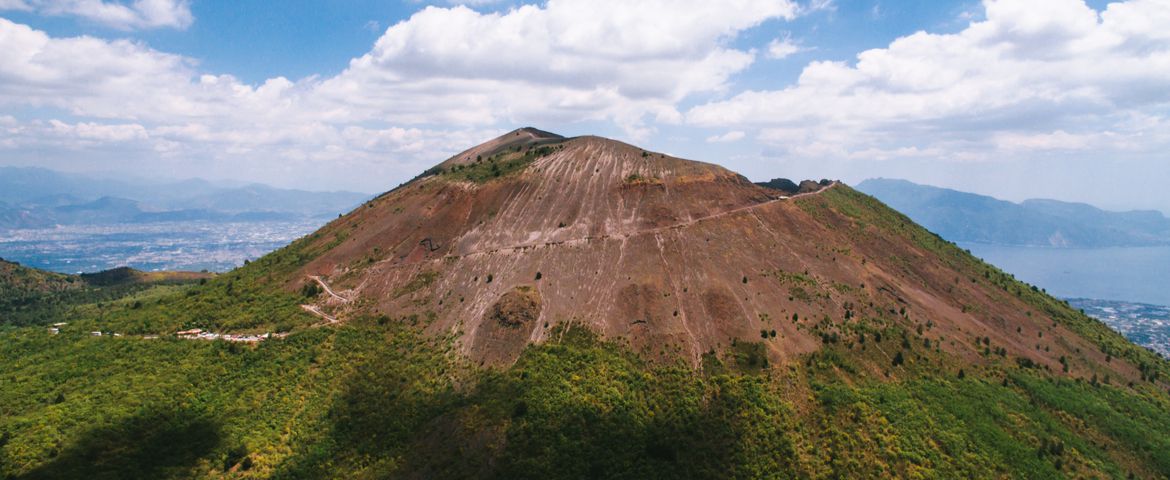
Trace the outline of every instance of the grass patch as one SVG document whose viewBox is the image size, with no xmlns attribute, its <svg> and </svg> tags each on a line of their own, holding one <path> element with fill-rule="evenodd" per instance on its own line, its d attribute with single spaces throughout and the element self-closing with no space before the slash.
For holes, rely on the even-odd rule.
<svg viewBox="0 0 1170 480">
<path fill-rule="evenodd" d="M 478 158 L 474 162 L 466 164 L 458 164 L 446 170 L 438 169 L 435 173 L 453 180 L 483 183 L 520 172 L 537 159 L 550 155 L 564 148 L 560 145 L 540 145 L 517 151 L 507 151 L 485 158 Z"/>
</svg>

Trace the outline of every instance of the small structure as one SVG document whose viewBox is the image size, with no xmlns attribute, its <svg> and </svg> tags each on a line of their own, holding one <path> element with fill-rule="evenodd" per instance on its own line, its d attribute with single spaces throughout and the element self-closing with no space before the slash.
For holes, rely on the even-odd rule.
<svg viewBox="0 0 1170 480">
<path fill-rule="evenodd" d="M 55 335 L 59 334 L 59 329 L 54 327 L 50 328 L 48 330 L 51 335 Z"/>
<path fill-rule="evenodd" d="M 98 331 L 94 331 L 90 332 L 90 335 L 94 337 L 98 337 L 102 336 L 102 332 Z"/>
<path fill-rule="evenodd" d="M 197 336 L 203 333 L 203 329 L 196 328 L 177 332 L 176 335 L 182 337 L 186 337 Z"/>
<path fill-rule="evenodd" d="M 65 322 L 60 322 L 50 325 L 53 327 L 58 327 L 56 328 L 62 327 L 67 325 L 67 323 Z"/>
</svg>

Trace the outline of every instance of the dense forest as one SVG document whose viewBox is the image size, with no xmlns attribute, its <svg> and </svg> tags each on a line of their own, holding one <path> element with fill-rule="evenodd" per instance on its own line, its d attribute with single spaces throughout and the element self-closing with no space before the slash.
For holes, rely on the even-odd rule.
<svg viewBox="0 0 1170 480">
<path fill-rule="evenodd" d="M 686 365 L 649 365 L 620 346 L 577 329 L 560 332 L 556 341 L 528 349 L 512 368 L 479 370 L 451 355 L 448 339 L 427 338 L 405 322 L 362 319 L 344 327 L 308 329 L 254 346 L 188 340 L 91 337 L 79 326 L 52 337 L 39 328 L 8 328 L 0 339 L 0 357 L 7 369 L 0 376 L 0 463 L 7 478 L 174 478 L 205 477 L 344 478 L 411 477 L 673 478 L 760 477 L 1050 478 L 1091 476 L 1156 478 L 1170 475 L 1170 397 L 1145 385 L 1120 385 L 1105 379 L 1070 381 L 1020 366 L 967 370 L 915 346 L 886 379 L 869 377 L 847 359 L 853 353 L 834 345 L 798 364 L 768 368 L 744 355 L 710 359 L 698 375 Z"/>
</svg>

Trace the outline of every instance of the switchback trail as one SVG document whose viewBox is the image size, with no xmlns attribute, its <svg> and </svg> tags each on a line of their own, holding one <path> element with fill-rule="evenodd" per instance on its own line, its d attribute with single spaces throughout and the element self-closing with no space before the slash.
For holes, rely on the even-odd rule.
<svg viewBox="0 0 1170 480">
<path fill-rule="evenodd" d="M 327 293 L 331 296 L 343 302 L 343 303 L 347 303 L 351 301 L 351 299 L 342 296 L 334 292 L 329 285 L 324 282 L 320 277 L 315 275 L 312 275 L 308 277 L 313 280 L 321 286 L 324 290 Z"/>
</svg>

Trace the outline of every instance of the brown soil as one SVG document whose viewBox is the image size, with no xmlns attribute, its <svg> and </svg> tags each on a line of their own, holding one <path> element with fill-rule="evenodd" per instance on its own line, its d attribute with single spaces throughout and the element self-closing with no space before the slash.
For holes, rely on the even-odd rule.
<svg viewBox="0 0 1170 480">
<path fill-rule="evenodd" d="M 428 327 L 434 334 L 459 334 L 464 355 L 487 364 L 510 364 L 528 343 L 545 341 L 558 324 L 583 324 L 609 338 L 621 339 L 649 356 L 682 357 L 697 367 L 704 352 L 727 348 L 734 341 L 764 342 L 773 365 L 821 348 L 825 323 L 850 343 L 856 335 L 848 327 L 862 318 L 905 331 L 929 324 L 923 336 L 967 362 L 986 361 L 975 338 L 989 337 L 992 344 L 1060 371 L 1059 356 L 1098 362 L 1099 350 L 1008 293 L 983 281 L 981 272 L 954 263 L 899 234 L 877 227 L 831 205 L 825 197 L 848 186 L 801 184 L 811 192 L 788 199 L 785 192 L 755 185 L 741 176 L 716 165 L 679 159 L 599 137 L 562 138 L 534 130 L 520 130 L 464 152 L 440 165 L 446 168 L 505 152 L 523 153 L 536 146 L 556 145 L 555 152 L 538 158 L 522 169 L 479 184 L 440 174 L 420 178 L 384 195 L 323 229 L 320 242 L 345 239 L 288 280 L 292 289 L 311 275 L 325 276 L 338 294 L 380 311 L 433 319 Z M 423 271 L 434 276 L 423 288 L 401 295 Z M 874 355 L 893 356 L 893 340 L 866 350 Z M 761 330 L 778 334 L 761 340 Z"/>
</svg>

